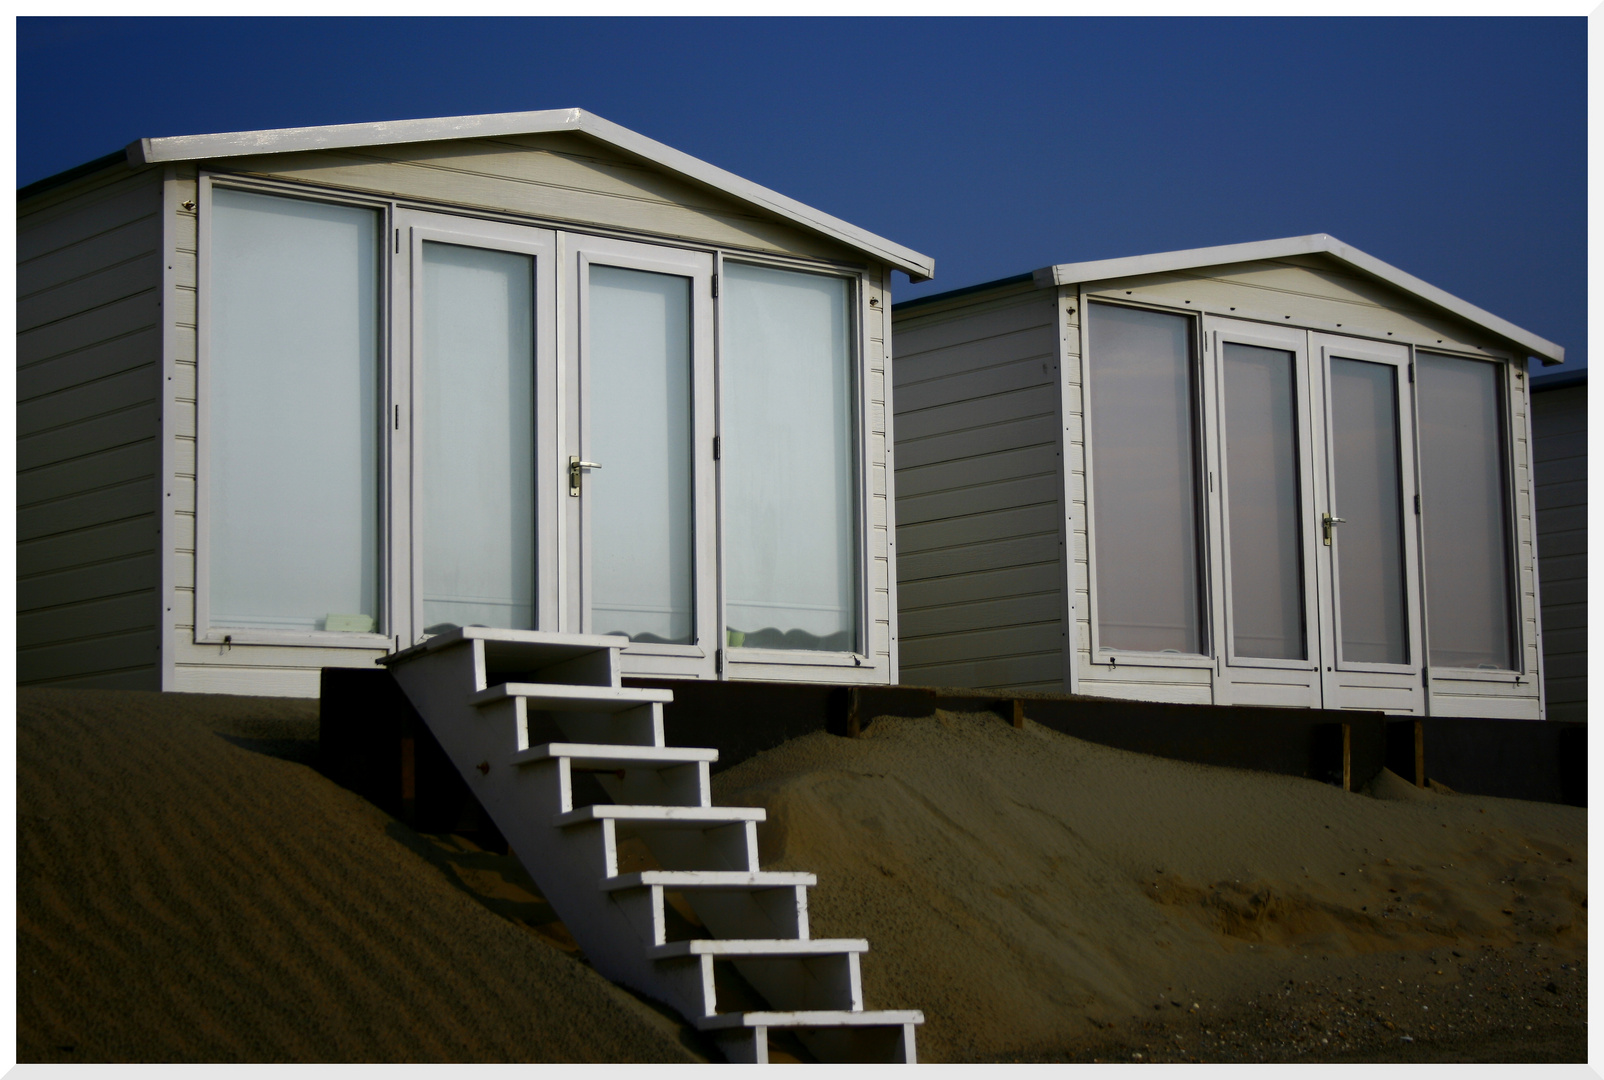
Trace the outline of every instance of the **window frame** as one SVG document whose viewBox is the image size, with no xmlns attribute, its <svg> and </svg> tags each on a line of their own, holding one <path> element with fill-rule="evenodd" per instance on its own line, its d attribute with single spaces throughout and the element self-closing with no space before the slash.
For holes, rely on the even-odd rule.
<svg viewBox="0 0 1604 1080">
<path fill-rule="evenodd" d="M 1093 283 L 1081 286 L 1079 331 L 1082 366 L 1081 374 L 1087 550 L 1087 600 L 1089 632 L 1089 664 L 1116 672 L 1119 667 L 1216 669 L 1215 602 L 1210 584 L 1213 574 L 1212 514 L 1206 477 L 1210 471 L 1206 417 L 1213 395 L 1204 371 L 1202 312 L 1092 295 L 1097 286 Z M 1098 555 L 1094 426 L 1091 416 L 1095 394 L 1091 340 L 1092 308 L 1098 305 L 1129 308 L 1186 319 L 1190 325 L 1189 388 L 1193 426 L 1192 449 L 1193 488 L 1197 517 L 1194 527 L 1196 568 L 1198 576 L 1198 617 L 1202 651 L 1198 653 L 1171 653 L 1121 649 L 1105 646 L 1101 641 L 1097 559 Z"/>
<path fill-rule="evenodd" d="M 1498 395 L 1500 454 L 1503 467 L 1504 525 L 1508 541 L 1505 560 L 1510 603 L 1509 609 L 1511 642 L 1516 667 L 1494 670 L 1430 664 L 1430 619 L 1425 540 L 1429 501 L 1422 485 L 1423 474 L 1416 477 L 1416 489 L 1421 495 L 1422 512 L 1416 516 L 1421 601 L 1422 665 L 1430 678 L 1515 684 L 1530 680 L 1533 674 L 1528 666 L 1523 614 L 1524 594 L 1521 585 L 1521 570 L 1516 447 L 1517 437 L 1525 433 L 1516 432 L 1513 405 L 1522 373 L 1514 356 L 1490 351 L 1477 354 L 1436 346 L 1411 346 L 1411 394 L 1417 442 L 1417 461 L 1423 471 L 1423 454 L 1420 442 L 1418 361 L 1422 353 L 1455 360 L 1491 363 L 1498 369 L 1497 390 Z M 1537 572 L 1534 541 L 1533 575 Z M 1535 532 L 1535 505 L 1532 524 Z M 1533 482 L 1528 468 L 1528 483 Z"/>
<path fill-rule="evenodd" d="M 851 471 L 856 489 L 853 496 L 856 591 L 854 610 L 857 651 L 762 649 L 730 646 L 728 640 L 724 546 L 725 501 L 722 459 L 716 463 L 717 595 L 717 641 L 720 652 L 720 678 L 728 678 L 732 666 L 749 666 L 754 672 L 788 666 L 843 669 L 875 668 L 876 664 L 871 638 L 874 620 L 870 605 L 873 557 L 869 541 L 872 530 L 872 464 L 869 452 L 872 429 L 867 383 L 868 345 L 863 307 L 867 302 L 865 272 L 835 267 L 808 267 L 791 261 L 742 252 L 733 254 L 720 250 L 714 263 L 718 281 L 723 282 L 726 261 L 840 279 L 848 281 L 849 355 L 848 364 L 851 381 L 853 467 Z M 721 291 L 715 299 L 714 386 L 714 430 L 721 439 L 723 431 L 724 371 L 724 324 Z"/>
<path fill-rule="evenodd" d="M 392 488 L 395 448 L 393 439 L 384 437 L 383 417 L 393 408 L 395 391 L 392 355 L 390 296 L 392 263 L 385 255 L 382 239 L 394 225 L 391 201 L 340 192 L 311 191 L 275 184 L 253 183 L 245 179 L 202 172 L 197 176 L 196 297 L 195 517 L 192 641 L 199 645 L 268 645 L 390 650 L 396 643 L 397 604 L 392 539 L 395 529 Z M 377 472 L 377 594 L 380 602 L 373 633 L 214 626 L 211 619 L 211 483 L 210 450 L 212 387 L 211 298 L 213 211 L 213 186 L 263 195 L 368 209 L 377 212 L 381 242 L 375 249 L 376 328 L 379 418 Z"/>
</svg>

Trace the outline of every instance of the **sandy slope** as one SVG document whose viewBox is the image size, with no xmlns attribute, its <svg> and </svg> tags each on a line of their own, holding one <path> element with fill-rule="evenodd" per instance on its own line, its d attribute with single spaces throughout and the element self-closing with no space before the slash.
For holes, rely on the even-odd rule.
<svg viewBox="0 0 1604 1080">
<path fill-rule="evenodd" d="M 1337 962 L 1387 953 L 1395 967 L 1428 951 L 1537 942 L 1560 957 L 1585 959 L 1586 812 L 1574 808 L 1419 791 L 1387 772 L 1372 797 L 1294 778 L 1185 764 L 1096 746 L 1030 723 L 1017 731 L 993 717 L 940 714 L 935 720 L 878 719 L 857 741 L 813 734 L 743 763 L 715 779 L 716 802 L 766 806 L 771 818 L 761 833 L 765 867 L 815 870 L 820 880 L 809 901 L 816 936 L 868 936 L 872 950 L 864 962 L 867 1004 L 925 1009 L 920 1051 L 926 1061 L 1060 1054 L 1155 1010 L 1235 1010 L 1314 956 Z"/>
<path fill-rule="evenodd" d="M 1577 1060 L 1585 995 L 1585 810 L 1419 791 L 1386 773 L 1372 795 L 1352 795 L 1309 781 L 1172 762 L 1083 743 L 1030 723 L 1018 732 L 991 716 L 942 715 L 926 720 L 879 719 L 856 741 L 815 733 L 715 776 L 716 802 L 769 808 L 760 836 L 765 867 L 814 870 L 813 934 L 869 938 L 864 968 L 868 1006 L 923 1008 L 922 1060 L 1354 1059 L 1519 1060 L 1529 1042 L 1553 1060 Z M 421 837 L 311 770 L 316 703 L 207 696 L 20 690 L 18 726 L 18 1031 L 20 1060 L 693 1061 L 682 1028 L 587 968 L 517 864 L 450 837 Z"/>
<path fill-rule="evenodd" d="M 305 766 L 255 751 L 292 755 L 316 744 L 316 703 L 207 696 L 21 689 L 18 712 L 18 1057 L 26 1061 L 689 1061 L 674 1024 L 455 885 L 409 830 Z"/>
</svg>

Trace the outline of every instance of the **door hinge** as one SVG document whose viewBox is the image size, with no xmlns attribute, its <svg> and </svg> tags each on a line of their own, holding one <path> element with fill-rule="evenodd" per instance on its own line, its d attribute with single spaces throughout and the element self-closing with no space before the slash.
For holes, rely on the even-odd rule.
<svg viewBox="0 0 1604 1080">
<path fill-rule="evenodd" d="M 1413 497 L 1414 509 L 1415 514 L 1418 515 L 1421 513 L 1421 500 L 1420 496 L 1417 492 Z"/>
<path fill-rule="evenodd" d="M 724 674 L 725 652 L 723 648 L 719 648 L 715 650 L 715 664 L 716 672 L 721 676 Z"/>
<path fill-rule="evenodd" d="M 715 298 L 719 297 L 719 274 L 715 272 L 711 276 L 711 295 Z"/>
<path fill-rule="evenodd" d="M 399 406 L 397 403 L 394 407 L 394 430 L 399 430 Z"/>
<path fill-rule="evenodd" d="M 712 456 L 715 461 L 720 460 L 721 454 L 721 436 L 715 435 L 712 440 Z"/>
<path fill-rule="evenodd" d="M 398 255 L 400 247 L 400 229 L 395 230 L 394 252 Z"/>
<path fill-rule="evenodd" d="M 1414 362 L 1411 362 L 1407 365 L 1408 369 L 1408 382 L 1412 384 L 1415 382 L 1415 366 Z"/>
</svg>

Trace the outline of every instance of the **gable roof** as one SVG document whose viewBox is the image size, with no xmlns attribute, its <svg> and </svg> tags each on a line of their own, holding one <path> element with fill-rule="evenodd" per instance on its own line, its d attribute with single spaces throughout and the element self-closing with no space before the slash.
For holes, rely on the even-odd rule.
<svg viewBox="0 0 1604 1080">
<path fill-rule="evenodd" d="M 1564 363 L 1564 348 L 1323 233 L 1297 237 L 1086 262 L 1059 264 L 1034 271 L 1036 285 L 1046 287 L 1300 255 L 1321 254 L 1364 275 L 1386 283 L 1427 303 L 1518 346 L 1547 366 Z"/>
<path fill-rule="evenodd" d="M 576 107 L 564 109 L 140 139 L 126 147 L 127 161 L 134 165 L 221 158 L 235 156 L 371 146 L 521 134 L 577 132 L 651 162 L 667 172 L 695 181 L 872 257 L 906 273 L 915 283 L 933 276 L 933 259 Z"/>
</svg>

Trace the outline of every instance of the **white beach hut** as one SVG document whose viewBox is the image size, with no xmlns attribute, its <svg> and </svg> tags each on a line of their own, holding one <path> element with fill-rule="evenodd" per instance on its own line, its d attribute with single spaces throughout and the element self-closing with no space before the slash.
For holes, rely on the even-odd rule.
<svg viewBox="0 0 1604 1080">
<path fill-rule="evenodd" d="M 1369 709 L 1422 716 L 1543 717 L 1527 358 L 1562 363 L 1562 348 L 1323 234 L 1298 238 L 1067 265 L 897 305 L 894 393 L 901 671 L 903 682 L 1071 692 L 1157 701 Z"/>
<path fill-rule="evenodd" d="M 21 683 L 315 696 L 322 666 L 362 666 L 449 627 L 470 625 L 628 636 L 624 675 L 888 684 L 897 678 L 885 438 L 885 324 L 892 269 L 924 280 L 932 260 L 588 113 L 566 110 L 151 139 L 18 192 L 18 676 Z"/>
</svg>

